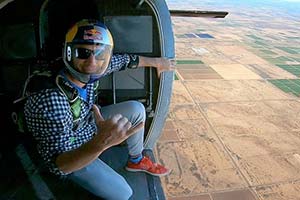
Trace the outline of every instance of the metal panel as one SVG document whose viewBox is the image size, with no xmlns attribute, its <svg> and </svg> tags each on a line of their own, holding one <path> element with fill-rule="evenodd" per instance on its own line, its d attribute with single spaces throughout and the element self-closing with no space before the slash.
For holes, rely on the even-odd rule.
<svg viewBox="0 0 300 200">
<path fill-rule="evenodd" d="M 107 26 L 110 30 L 112 34 L 114 41 L 114 53 L 152 53 L 152 16 L 105 16 L 104 21 Z"/>
<path fill-rule="evenodd" d="M 133 69 L 135 70 L 128 69 L 123 71 L 115 72 L 116 88 L 117 89 L 145 89 L 145 77 L 144 73 L 145 69 L 144 68 L 140 68 L 138 69 Z M 100 88 L 103 89 L 112 89 L 112 77 L 110 76 L 105 77 L 101 78 L 100 83 Z"/>
</svg>

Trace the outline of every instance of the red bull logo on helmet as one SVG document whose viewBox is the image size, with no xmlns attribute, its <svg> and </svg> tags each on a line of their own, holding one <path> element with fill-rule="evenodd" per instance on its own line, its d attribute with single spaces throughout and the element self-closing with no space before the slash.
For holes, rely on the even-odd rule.
<svg viewBox="0 0 300 200">
<path fill-rule="evenodd" d="M 87 30 L 84 30 L 84 32 L 83 39 L 86 40 L 103 40 L 103 39 L 102 35 L 100 31 L 96 29 L 91 29 Z"/>
</svg>

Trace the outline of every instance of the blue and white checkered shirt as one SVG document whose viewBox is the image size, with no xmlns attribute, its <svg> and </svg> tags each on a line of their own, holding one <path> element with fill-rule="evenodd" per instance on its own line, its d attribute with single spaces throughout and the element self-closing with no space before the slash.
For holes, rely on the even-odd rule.
<svg viewBox="0 0 300 200">
<path fill-rule="evenodd" d="M 44 89 L 29 96 L 24 108 L 25 117 L 28 129 L 33 135 L 37 143 L 37 150 L 49 168 L 49 171 L 57 175 L 67 175 L 58 169 L 55 163 L 56 157 L 61 153 L 75 149 L 79 147 L 91 139 L 94 135 L 96 131 L 96 125 L 94 121 L 88 119 L 92 106 L 94 103 L 94 83 L 91 84 L 87 84 L 87 99 L 85 100 L 81 98 L 81 103 L 80 120 L 83 121 L 78 129 L 73 130 L 73 116 L 68 99 L 57 87 L 49 89 Z M 124 69 L 128 66 L 130 59 L 128 54 L 118 54 L 112 56 L 111 62 L 104 75 L 106 75 L 119 70 Z M 71 85 L 66 80 L 66 84 Z"/>
</svg>

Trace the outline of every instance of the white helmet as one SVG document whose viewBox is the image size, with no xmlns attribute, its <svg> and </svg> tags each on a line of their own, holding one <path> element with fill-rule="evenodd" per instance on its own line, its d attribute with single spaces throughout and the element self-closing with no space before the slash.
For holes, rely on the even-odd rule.
<svg viewBox="0 0 300 200">
<path fill-rule="evenodd" d="M 78 22 L 73 26 L 69 30 L 66 35 L 65 40 L 63 58 L 65 64 L 68 70 L 74 78 L 84 83 L 90 83 L 101 79 L 102 73 L 87 74 L 79 72 L 76 68 L 73 63 L 73 58 L 87 59 L 91 55 L 92 51 L 96 60 L 102 60 L 101 65 L 97 67 L 100 69 L 107 68 L 110 62 L 112 54 L 113 46 L 113 40 L 110 32 L 106 26 L 97 20 L 85 19 Z M 100 48 L 94 51 L 82 48 L 73 48 L 77 44 L 96 44 L 100 46 Z"/>
</svg>

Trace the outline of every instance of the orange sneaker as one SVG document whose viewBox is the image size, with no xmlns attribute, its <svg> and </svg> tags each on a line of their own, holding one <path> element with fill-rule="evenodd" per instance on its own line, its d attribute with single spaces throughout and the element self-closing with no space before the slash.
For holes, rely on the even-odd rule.
<svg viewBox="0 0 300 200">
<path fill-rule="evenodd" d="M 145 172 L 154 176 L 164 176 L 170 173 L 171 170 L 170 170 L 159 164 L 155 163 L 152 162 L 149 158 L 144 156 L 140 162 L 138 163 L 133 163 L 129 161 L 128 162 L 126 167 L 124 168 L 128 171 L 134 172 L 138 172 L 140 171 Z"/>
</svg>

